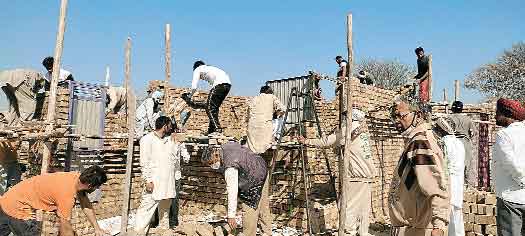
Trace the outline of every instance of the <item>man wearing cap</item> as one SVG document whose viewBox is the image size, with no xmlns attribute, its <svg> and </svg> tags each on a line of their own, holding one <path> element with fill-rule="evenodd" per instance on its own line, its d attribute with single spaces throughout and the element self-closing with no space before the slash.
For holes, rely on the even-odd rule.
<svg viewBox="0 0 525 236">
<path fill-rule="evenodd" d="M 268 236 L 272 235 L 271 229 L 272 225 L 269 204 L 269 199 L 267 194 L 261 194 L 269 191 L 269 186 L 264 184 L 266 181 L 268 171 L 266 161 L 259 155 L 235 142 L 230 142 L 222 145 L 211 145 L 203 151 L 202 158 L 202 162 L 207 165 L 223 174 L 225 178 L 227 193 L 227 213 L 228 223 L 232 229 L 236 229 L 237 225 L 236 220 L 236 215 L 237 203 L 238 197 L 244 203 L 243 208 L 244 212 L 243 219 L 243 234 L 246 236 L 255 236 L 258 222 L 261 226 L 262 235 Z"/>
<path fill-rule="evenodd" d="M 463 204 L 464 182 L 464 164 L 465 150 L 463 144 L 454 134 L 455 133 L 454 124 L 450 119 L 441 117 L 435 123 L 434 131 L 440 139 L 444 156 L 447 161 L 448 172 L 450 183 L 450 223 L 448 228 L 449 232 L 448 236 L 464 236 L 465 234 L 463 215 Z"/>
<path fill-rule="evenodd" d="M 155 130 L 155 121 L 159 116 L 160 107 L 159 104 L 163 97 L 163 93 L 159 91 L 155 91 L 150 94 L 152 95 L 148 97 L 137 107 L 135 120 L 136 124 L 135 135 L 139 139 L 150 131 Z"/>
<path fill-rule="evenodd" d="M 317 139 L 306 139 L 303 137 L 298 137 L 298 141 L 306 145 L 323 148 L 334 147 L 342 148 L 348 142 L 351 146 L 351 152 L 349 157 L 350 161 L 349 169 L 345 173 L 350 184 L 352 195 L 348 200 L 346 212 L 347 222 L 345 222 L 345 234 L 353 236 L 359 235 L 362 236 L 368 236 L 369 220 L 369 215 L 371 207 L 371 183 L 375 175 L 375 168 L 372 162 L 372 155 L 370 147 L 370 139 L 365 120 L 365 114 L 361 111 L 357 109 L 352 109 L 352 130 L 350 142 L 346 141 L 346 125 L 344 125 L 333 134 Z"/>
<path fill-rule="evenodd" d="M 525 108 L 520 102 L 513 100 L 501 98 L 497 101 L 496 110 L 496 125 L 503 127 L 496 135 L 493 153 L 492 171 L 495 182 L 495 190 L 497 198 L 497 230 L 499 236 L 506 236 L 525 235 L 525 165 L 525 123 L 521 121 L 525 120 Z"/>
<path fill-rule="evenodd" d="M 392 119 L 398 130 L 405 139 L 404 149 L 393 174 L 389 196 L 389 213 L 392 224 L 392 236 L 441 236 L 445 235 L 450 216 L 449 185 L 443 153 L 429 125 L 421 116 L 418 105 L 413 103 L 406 97 L 397 97 L 394 102 L 391 112 Z"/>
<path fill-rule="evenodd" d="M 477 169 L 475 165 L 476 161 L 473 157 L 472 152 L 472 137 L 474 128 L 472 121 L 469 116 L 463 113 L 463 103 L 460 101 L 453 101 L 451 110 L 453 114 L 448 115 L 454 124 L 455 127 L 456 137 L 463 143 L 465 151 L 465 162 L 464 162 L 467 185 L 470 187 L 476 187 L 476 179 Z"/>
</svg>

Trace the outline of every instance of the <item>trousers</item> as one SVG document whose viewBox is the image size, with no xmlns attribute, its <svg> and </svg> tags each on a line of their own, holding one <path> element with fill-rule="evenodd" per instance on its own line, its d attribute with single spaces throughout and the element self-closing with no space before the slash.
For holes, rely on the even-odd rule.
<svg viewBox="0 0 525 236">
<path fill-rule="evenodd" d="M 464 236 L 465 234 L 464 224 L 463 217 L 463 213 L 462 208 L 454 207 L 456 206 L 451 205 L 450 222 L 448 228 L 448 235 L 451 236 Z"/>
<path fill-rule="evenodd" d="M 272 236 L 271 226 L 272 228 L 272 218 L 270 210 L 269 201 L 269 191 L 270 179 L 268 175 L 263 187 L 261 197 L 257 209 L 253 209 L 245 204 L 243 204 L 244 215 L 243 216 L 243 234 L 246 236 L 256 236 L 257 228 L 258 222 L 261 226 L 261 231 L 263 235 Z"/>
<path fill-rule="evenodd" d="M 134 230 L 137 236 L 145 236 L 150 228 L 150 223 L 158 207 L 159 221 L 159 227 L 164 229 L 168 229 L 168 222 L 170 206 L 172 199 L 154 200 L 152 194 L 144 192 L 142 196 L 140 205 L 137 210 Z"/>
<path fill-rule="evenodd" d="M 209 120 L 208 133 L 212 133 L 220 130 L 221 128 L 219 120 L 219 111 L 220 107 L 228 94 L 230 90 L 231 86 L 230 84 L 219 84 L 212 88 L 209 93 L 206 105 L 206 112 L 208 116 Z"/>
<path fill-rule="evenodd" d="M 496 206 L 497 210 L 497 214 L 496 218 L 497 222 L 497 232 L 499 236 L 520 236 L 525 235 L 525 204 L 519 204 L 506 201 L 500 198 L 497 198 L 497 204 Z"/>
</svg>

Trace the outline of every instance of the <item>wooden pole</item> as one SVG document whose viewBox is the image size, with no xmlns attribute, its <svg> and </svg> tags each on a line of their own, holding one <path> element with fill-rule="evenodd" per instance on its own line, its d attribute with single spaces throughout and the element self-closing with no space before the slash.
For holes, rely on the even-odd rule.
<svg viewBox="0 0 525 236">
<path fill-rule="evenodd" d="M 455 91 L 454 96 L 455 94 L 454 101 L 459 101 L 460 97 L 460 84 L 459 80 L 455 80 Z"/>
<path fill-rule="evenodd" d="M 134 148 L 135 124 L 135 112 L 136 106 L 135 102 L 135 97 L 131 88 L 130 76 L 131 58 L 131 38 L 128 37 L 126 45 L 125 60 L 125 85 L 127 97 L 127 107 L 128 141 L 128 146 L 127 151 L 125 183 L 124 185 L 123 192 L 124 197 L 122 209 L 121 222 L 121 226 L 120 235 L 125 235 L 127 232 L 128 220 L 129 208 L 130 204 L 131 184 L 131 179 L 133 159 Z"/>
<path fill-rule="evenodd" d="M 432 55 L 428 55 L 429 59 L 428 78 L 429 82 L 428 80 L 429 87 L 428 85 L 429 102 L 433 101 L 432 100 L 432 95 L 433 89 L 432 82 Z"/>
<path fill-rule="evenodd" d="M 169 85 L 171 77 L 171 48 L 170 35 L 171 33 L 170 24 L 166 24 L 165 31 L 165 64 L 166 62 L 165 69 L 165 73 L 166 77 L 165 79 L 164 96 L 165 100 L 164 101 L 164 105 L 165 111 L 167 114 L 169 107 Z"/>
<path fill-rule="evenodd" d="M 353 104 L 352 101 L 352 88 L 351 84 L 353 65 L 353 54 L 352 31 L 352 15 L 350 12 L 347 16 L 347 38 L 348 60 L 348 64 L 349 76 L 345 83 L 346 83 L 346 109 L 347 113 L 346 118 L 346 130 L 341 132 L 346 132 L 344 155 L 339 160 L 339 174 L 341 183 L 339 207 L 339 226 L 338 235 L 342 236 L 346 235 L 344 230 L 346 227 L 346 219 L 347 203 L 352 191 L 349 187 L 348 174 L 350 163 L 350 159 L 348 158 L 351 154 L 351 139 L 352 113 Z"/>
<path fill-rule="evenodd" d="M 444 87 L 443 92 L 443 102 L 445 105 L 445 113 L 448 113 L 448 100 L 447 91 Z"/>
<path fill-rule="evenodd" d="M 107 86 L 109 86 L 110 76 L 110 69 L 108 65 L 106 68 L 106 73 L 104 85 Z"/>
<path fill-rule="evenodd" d="M 51 81 L 49 98 L 48 99 L 48 111 L 47 115 L 46 120 L 48 124 L 46 128 L 46 132 L 51 132 L 54 128 L 56 105 L 57 86 L 60 73 L 60 66 L 62 54 L 64 37 L 65 30 L 66 24 L 66 20 L 67 6 L 68 0 L 61 0 L 59 20 L 58 29 L 56 40 L 54 58 L 53 71 Z M 42 162 L 41 170 L 41 174 L 47 173 L 51 157 L 51 151 L 47 144 L 45 149 L 44 147 Z"/>
</svg>

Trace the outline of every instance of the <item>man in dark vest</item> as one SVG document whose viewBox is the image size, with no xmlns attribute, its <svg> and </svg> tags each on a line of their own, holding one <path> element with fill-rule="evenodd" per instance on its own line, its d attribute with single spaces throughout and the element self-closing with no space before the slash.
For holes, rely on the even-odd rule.
<svg viewBox="0 0 525 236">
<path fill-rule="evenodd" d="M 203 151 L 202 158 L 202 162 L 207 165 L 223 174 L 226 182 L 228 204 L 227 209 L 228 223 L 233 231 L 237 226 L 236 219 L 237 197 L 244 203 L 243 209 L 245 213 L 243 216 L 243 234 L 246 236 L 255 236 L 257 229 L 257 223 L 260 223 L 263 235 L 271 235 L 271 219 L 270 215 L 268 194 L 261 194 L 265 191 L 269 191 L 269 185 L 265 184 L 268 171 L 266 161 L 260 156 L 251 151 L 250 149 L 235 142 L 231 142 L 221 145 L 211 145 Z"/>
</svg>

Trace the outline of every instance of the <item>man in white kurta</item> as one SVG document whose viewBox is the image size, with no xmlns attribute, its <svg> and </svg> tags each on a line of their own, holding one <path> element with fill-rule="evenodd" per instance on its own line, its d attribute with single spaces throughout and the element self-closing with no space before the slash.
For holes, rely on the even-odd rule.
<svg viewBox="0 0 525 236">
<path fill-rule="evenodd" d="M 268 86 L 263 86 L 260 90 L 260 94 L 252 99 L 249 103 L 247 125 L 247 142 L 248 146 L 253 152 L 258 154 L 263 153 L 269 148 L 270 148 L 273 140 L 273 128 L 272 119 L 275 112 L 282 114 L 286 109 L 286 108 L 273 93 L 272 89 Z"/>
<path fill-rule="evenodd" d="M 143 136 L 149 131 L 155 130 L 155 121 L 159 115 L 158 109 L 156 109 L 161 100 L 163 96 L 163 93 L 159 91 L 156 91 L 151 94 L 151 96 L 145 99 L 139 106 L 136 111 L 135 125 L 136 123 L 135 135 L 137 138 L 141 138 Z"/>
<path fill-rule="evenodd" d="M 450 184 L 450 222 L 448 228 L 448 236 L 464 236 L 465 234 L 463 215 L 464 177 L 465 163 L 464 163 L 466 152 L 462 141 L 454 135 L 455 129 L 453 121 L 443 118 L 439 118 L 436 122 L 437 134 L 441 136 L 442 147 L 447 164 Z"/>
<path fill-rule="evenodd" d="M 140 164 L 142 173 L 142 177 L 145 183 L 145 189 L 142 195 L 141 202 L 136 214 L 135 231 L 137 235 L 146 235 L 149 228 L 149 224 L 158 206 L 159 226 L 164 229 L 168 229 L 168 219 L 169 211 L 172 199 L 176 197 L 176 178 L 177 168 L 180 168 L 179 146 L 175 140 L 169 135 L 171 131 L 171 121 L 168 117 L 162 116 L 155 121 L 155 131 L 149 133 L 140 140 Z"/>
</svg>

